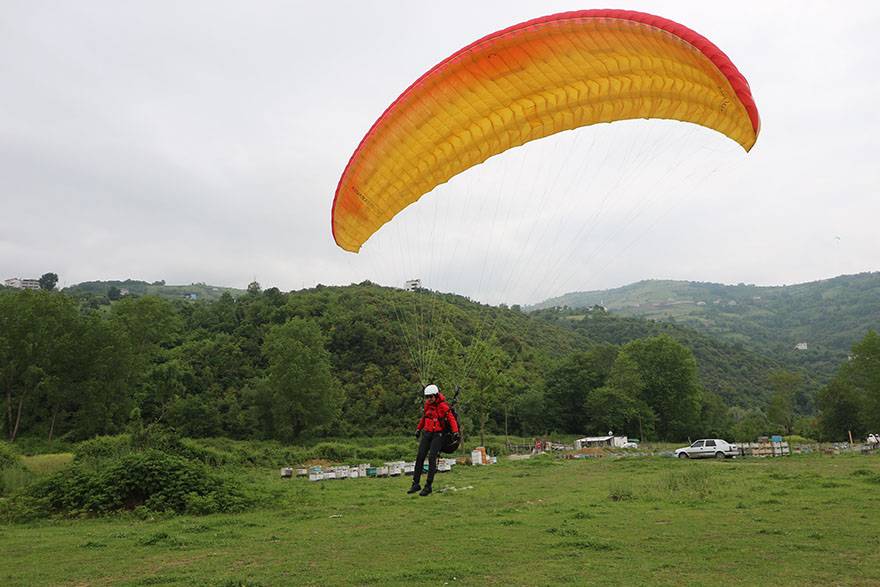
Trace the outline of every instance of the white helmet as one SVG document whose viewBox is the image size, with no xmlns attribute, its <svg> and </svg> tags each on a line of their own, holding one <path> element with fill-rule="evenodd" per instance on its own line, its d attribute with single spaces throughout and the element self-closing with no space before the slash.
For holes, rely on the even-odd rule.
<svg viewBox="0 0 880 587">
<path fill-rule="evenodd" d="M 430 396 L 434 395 L 439 394 L 439 390 L 438 386 L 434 384 L 430 384 L 424 388 L 424 395 L 426 396 Z"/>
</svg>

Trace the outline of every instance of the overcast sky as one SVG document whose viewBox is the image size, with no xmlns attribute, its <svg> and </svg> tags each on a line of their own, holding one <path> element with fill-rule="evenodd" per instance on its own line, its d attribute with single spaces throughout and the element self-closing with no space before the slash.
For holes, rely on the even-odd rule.
<svg viewBox="0 0 880 587">
<path fill-rule="evenodd" d="M 565 291 L 614 287 L 642 279 L 657 278 L 776 285 L 880 269 L 880 165 L 878 95 L 880 3 L 785 3 L 629 2 L 623 6 L 672 18 L 709 38 L 727 53 L 750 82 L 762 119 L 762 133 L 750 155 L 715 133 L 687 125 L 640 123 L 579 130 L 524 146 L 468 172 L 430 194 L 376 235 L 358 256 L 337 250 L 330 234 L 330 206 L 340 174 L 360 139 L 389 103 L 423 72 L 461 47 L 490 32 L 540 15 L 595 6 L 568 2 L 160 2 L 52 2 L 4 0 L 0 16 L 0 278 L 58 272 L 62 286 L 94 279 L 138 279 L 244 287 L 252 280 L 287 290 L 371 279 L 390 284 L 421 276 L 431 288 L 457 291 L 488 302 L 529 303 Z"/>
</svg>

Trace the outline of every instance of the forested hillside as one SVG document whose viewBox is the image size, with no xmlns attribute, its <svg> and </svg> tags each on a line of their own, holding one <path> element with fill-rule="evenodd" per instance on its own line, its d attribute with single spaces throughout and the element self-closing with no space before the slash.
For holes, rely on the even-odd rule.
<svg viewBox="0 0 880 587">
<path fill-rule="evenodd" d="M 770 360 L 791 368 L 801 368 L 812 373 L 821 382 L 827 381 L 841 361 L 845 360 L 851 347 L 870 330 L 880 328 L 880 273 L 873 272 L 789 286 L 764 287 L 742 284 L 733 286 L 698 282 L 649 280 L 610 290 L 572 293 L 537 304 L 534 309 L 554 307 L 587 308 L 600 303 L 614 314 L 675 322 L 732 343 L 741 343 Z M 807 349 L 795 349 L 799 343 L 806 343 Z"/>
<path fill-rule="evenodd" d="M 546 310 L 535 313 L 542 318 L 563 324 L 568 323 L 571 328 L 587 337 L 590 341 L 621 345 L 637 339 L 667 334 L 689 348 L 694 354 L 698 364 L 702 383 L 705 387 L 721 396 L 728 404 L 746 407 L 765 406 L 769 400 L 771 392 L 767 379 L 770 372 L 782 368 L 780 363 L 765 355 L 757 353 L 740 343 L 726 343 L 681 325 L 638 318 L 621 317 L 601 311 L 592 311 L 586 314 L 581 311 Z M 807 388 L 814 393 L 819 385 L 810 380 L 809 374 L 805 372 Z"/>
<path fill-rule="evenodd" d="M 77 297 L 89 296 L 96 303 L 107 302 L 118 299 L 127 295 L 154 295 L 167 299 L 218 300 L 223 293 L 228 293 L 234 297 L 244 294 L 244 290 L 226 287 L 213 286 L 202 283 L 195 283 L 187 285 L 167 285 L 164 280 L 150 283 L 145 281 L 128 279 L 124 280 L 94 281 L 80 283 L 64 288 L 64 292 Z"/>
<path fill-rule="evenodd" d="M 437 381 L 449 394 L 459 384 L 463 389 L 462 415 L 470 431 L 532 434 L 553 431 L 580 433 L 617 430 L 676 438 L 727 431 L 747 413 L 764 413 L 769 399 L 768 375 L 778 365 L 737 345 L 723 344 L 686 328 L 594 312 L 586 316 L 554 311 L 527 314 L 518 310 L 480 305 L 460 296 L 427 291 L 407 292 L 366 283 L 344 287 L 322 287 L 288 293 L 254 284 L 238 299 L 226 293 L 215 301 L 174 299 L 132 294 L 96 307 L 94 294 L 12 291 L 0 293 L 0 382 L 4 396 L 4 435 L 34 435 L 78 439 L 158 423 L 194 437 L 272 438 L 285 441 L 303 437 L 365 435 L 410 432 L 419 413 L 421 385 Z M 809 401 L 797 408 L 807 414 Z"/>
</svg>

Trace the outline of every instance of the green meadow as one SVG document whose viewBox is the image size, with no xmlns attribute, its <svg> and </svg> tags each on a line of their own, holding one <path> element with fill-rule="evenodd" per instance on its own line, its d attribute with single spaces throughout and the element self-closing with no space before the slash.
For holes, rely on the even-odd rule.
<svg viewBox="0 0 880 587">
<path fill-rule="evenodd" d="M 237 467 L 232 475 L 261 496 L 258 507 L 245 512 L 199 516 L 124 512 L 101 517 L 59 518 L 0 525 L 0 585 L 109 585 L 506 585 L 880 585 L 880 456 L 814 454 L 787 458 L 686 461 L 656 457 L 564 461 L 546 456 L 482 467 L 460 465 L 437 479 L 432 497 L 405 496 L 409 478 L 366 479 L 310 482 L 303 479 L 281 480 L 276 469 Z"/>
</svg>

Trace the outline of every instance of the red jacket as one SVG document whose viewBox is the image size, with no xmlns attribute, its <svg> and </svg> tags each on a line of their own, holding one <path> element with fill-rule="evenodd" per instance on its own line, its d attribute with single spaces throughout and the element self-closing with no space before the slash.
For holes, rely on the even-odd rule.
<svg viewBox="0 0 880 587">
<path fill-rule="evenodd" d="M 424 430 L 428 432 L 441 432 L 445 430 L 445 424 L 448 422 L 451 431 L 455 433 L 459 432 L 459 428 L 456 420 L 442 394 L 438 394 L 440 402 L 435 403 L 429 399 L 425 401 L 424 410 L 424 414 L 418 423 L 417 430 Z"/>
</svg>

